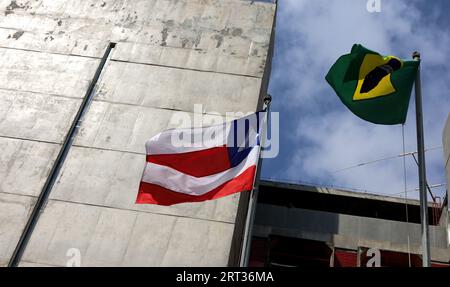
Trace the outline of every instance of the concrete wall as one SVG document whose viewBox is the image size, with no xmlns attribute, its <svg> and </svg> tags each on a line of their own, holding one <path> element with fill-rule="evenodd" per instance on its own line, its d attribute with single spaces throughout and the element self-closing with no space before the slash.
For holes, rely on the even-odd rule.
<svg viewBox="0 0 450 287">
<path fill-rule="evenodd" d="M 94 73 L 109 42 L 117 43 L 97 85 L 95 95 L 43 212 L 22 258 L 20 266 L 64 266 L 69 258 L 66 254 L 70 248 L 80 249 L 82 266 L 222 266 L 227 264 L 236 217 L 239 195 L 202 203 L 182 204 L 171 207 L 134 205 L 134 201 L 145 161 L 144 144 L 146 139 L 171 126 L 170 119 L 175 112 L 182 111 L 193 113 L 193 104 L 203 104 L 203 113 L 219 112 L 219 116 L 229 111 L 254 112 L 261 103 L 269 48 L 275 9 L 274 4 L 234 0 L 109 0 L 101 1 L 61 0 L 13 1 L 0 1 L 0 150 L 0 266 L 7 264 L 38 196 L 43 186 Z"/>
<path fill-rule="evenodd" d="M 450 184 L 450 114 L 449 114 L 443 133 L 443 140 L 444 158 L 445 170 L 447 182 L 447 191 Z"/>
<path fill-rule="evenodd" d="M 420 224 L 409 223 L 342 214 L 296 208 L 290 208 L 265 204 L 258 204 L 255 220 L 254 236 L 266 237 L 272 234 L 327 242 L 332 246 L 355 250 L 359 247 L 370 247 L 401 252 L 408 252 L 408 236 L 410 243 L 410 252 L 420 254 Z M 447 231 L 445 227 L 437 226 L 430 226 L 430 242 L 432 259 L 437 261 L 448 262 L 450 258 L 450 251 L 447 244 Z"/>
<path fill-rule="evenodd" d="M 445 171 L 447 183 L 447 197 L 449 194 L 448 190 L 450 186 L 450 112 L 443 132 L 443 139 L 444 157 Z M 448 227 L 448 243 L 450 246 L 450 216 L 449 214 Z"/>
</svg>

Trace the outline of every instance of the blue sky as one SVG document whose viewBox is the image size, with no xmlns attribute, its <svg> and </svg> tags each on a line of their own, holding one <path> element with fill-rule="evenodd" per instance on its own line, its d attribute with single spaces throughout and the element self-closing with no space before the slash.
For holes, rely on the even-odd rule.
<svg viewBox="0 0 450 287">
<path fill-rule="evenodd" d="M 381 13 L 368 13 L 365 0 L 279 0 L 277 19 L 275 53 L 269 90 L 273 97 L 271 109 L 280 113 L 280 153 L 277 158 L 263 160 L 262 178 L 265 178 L 355 189 L 378 193 L 403 195 L 404 188 L 403 175 L 403 159 L 397 158 L 338 172 L 338 170 L 364 162 L 402 154 L 402 125 L 388 126 L 376 125 L 363 121 L 348 111 L 326 82 L 324 78 L 329 68 L 340 55 L 348 53 L 354 43 L 359 43 L 384 55 L 393 55 L 409 60 L 414 49 L 420 51 L 422 56 L 422 76 L 425 140 L 426 148 L 441 147 L 443 126 L 450 110 L 450 17 L 450 0 L 399 0 L 393 1 L 381 0 Z M 445 183 L 443 149 L 437 149 L 426 153 L 428 184 Z M 414 93 L 411 98 L 405 130 L 406 151 L 416 151 Z M 417 168 L 412 158 L 407 156 L 407 190 L 414 190 L 418 185 Z M 441 197 L 446 190 L 442 187 L 432 190 Z M 417 198 L 418 192 L 408 192 L 408 197 Z"/>
</svg>

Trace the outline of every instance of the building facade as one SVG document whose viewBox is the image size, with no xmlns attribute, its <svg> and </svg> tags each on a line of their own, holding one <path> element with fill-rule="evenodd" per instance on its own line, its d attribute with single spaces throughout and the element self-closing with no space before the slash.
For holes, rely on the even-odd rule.
<svg viewBox="0 0 450 287">
<path fill-rule="evenodd" d="M 249 265 L 277 267 L 291 266 L 304 267 L 347 267 L 386 266 L 397 267 L 422 266 L 421 254 L 420 203 L 416 200 L 405 201 L 404 199 L 336 189 L 268 181 L 263 181 L 260 185 Z M 446 199 L 443 205 L 429 204 L 429 228 L 432 266 L 450 267 L 450 248 L 448 238 L 448 208 Z"/>
<path fill-rule="evenodd" d="M 0 266 L 7 266 L 15 257 L 19 266 L 226 266 L 239 251 L 239 237 L 242 231 L 242 215 L 248 194 L 238 194 L 218 200 L 168 207 L 148 205 L 138 205 L 134 203 L 145 162 L 145 140 L 163 130 L 176 126 L 171 120 L 176 113 L 201 114 L 207 119 L 224 116 L 226 112 L 253 112 L 261 108 L 270 73 L 276 5 L 268 2 L 233 0 L 69 0 L 0 0 L 0 111 Z M 36 214 L 38 218 L 32 228 L 25 227 Z M 200 104 L 200 110 L 194 110 L 194 104 Z M 43 205 L 35 209 L 40 199 Z M 49 197 L 42 196 L 45 190 Z"/>
<path fill-rule="evenodd" d="M 443 141 L 444 157 L 444 161 L 445 171 L 447 183 L 447 199 L 449 194 L 448 189 L 450 185 L 450 112 L 446 122 L 443 133 Z M 448 236 L 450 239 L 450 223 L 449 221 L 448 230 Z"/>
</svg>

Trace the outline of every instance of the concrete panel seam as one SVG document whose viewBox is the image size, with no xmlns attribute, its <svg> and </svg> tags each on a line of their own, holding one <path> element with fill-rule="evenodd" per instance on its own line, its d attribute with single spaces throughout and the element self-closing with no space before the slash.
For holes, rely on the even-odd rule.
<svg viewBox="0 0 450 287">
<path fill-rule="evenodd" d="M 17 137 L 14 136 L 0 135 L 0 138 L 10 139 L 17 140 L 27 141 L 34 142 L 50 144 L 57 145 L 61 145 L 61 142 L 54 142 L 42 140 L 33 139 L 29 138 Z"/>
<path fill-rule="evenodd" d="M 92 149 L 97 150 L 108 151 L 124 153 L 132 154 L 141 155 L 145 156 L 147 154 L 138 152 L 122 150 L 109 148 L 96 147 L 81 145 L 77 144 L 73 144 L 72 146 L 86 149 Z"/>
<path fill-rule="evenodd" d="M 37 196 L 35 196 L 27 194 L 20 194 L 8 192 L 2 191 L 0 191 L 0 194 L 10 195 L 22 197 L 35 198 L 37 198 Z"/>
<path fill-rule="evenodd" d="M 76 97 L 63 95 L 59 94 L 47 93 L 29 90 L 21 89 L 16 89 L 10 88 L 0 87 L 0 91 L 6 91 L 22 93 L 27 93 L 41 95 L 56 97 L 61 98 L 76 100 L 82 99 L 82 97 Z"/>
<path fill-rule="evenodd" d="M 184 218 L 203 221 L 209 222 L 213 222 L 227 224 L 234 224 L 234 222 L 229 222 L 221 220 L 202 218 L 183 215 L 172 214 L 168 213 L 157 212 L 141 210 L 126 208 L 113 206 L 109 206 L 91 203 L 87 203 L 60 199 L 53 198 L 48 201 L 74 204 L 95 207 L 116 210 L 135 212 L 145 214 L 153 214 L 157 215 L 168 216 L 178 218 Z M 33 197 L 35 196 L 30 196 L 26 195 L 29 197 Z M 15 195 L 17 194 L 12 194 Z"/>
<path fill-rule="evenodd" d="M 21 264 L 20 263 L 19 267 L 23 267 L 20 265 L 30 263 L 33 264 L 40 265 L 44 264 L 41 262 L 37 262 L 29 260 L 25 261 L 21 261 Z M 61 265 L 57 265 L 53 264 L 45 263 L 45 267 L 64 267 Z"/>
<path fill-rule="evenodd" d="M 84 58 L 95 59 L 99 60 L 103 58 L 99 57 L 91 56 L 72 54 L 73 53 L 63 53 L 53 52 L 43 51 L 31 49 L 20 48 L 14 47 L 0 46 L 0 50 L 1 49 L 18 50 L 21 51 L 37 53 L 44 54 L 56 55 L 65 56 L 70 56 Z"/>
<path fill-rule="evenodd" d="M 188 110 L 171 108 L 165 107 L 154 106 L 146 105 L 140 105 L 129 103 L 117 101 L 112 101 L 100 99 L 94 99 L 93 102 L 99 102 L 112 104 L 123 105 L 133 107 L 140 107 L 156 109 L 169 111 L 178 112 L 186 112 L 192 114 L 200 114 L 193 111 Z M 203 115 L 217 116 L 217 114 L 216 113 L 208 112 L 202 112 L 201 114 Z M 69 98 L 74 99 L 73 97 L 69 97 Z"/>
</svg>

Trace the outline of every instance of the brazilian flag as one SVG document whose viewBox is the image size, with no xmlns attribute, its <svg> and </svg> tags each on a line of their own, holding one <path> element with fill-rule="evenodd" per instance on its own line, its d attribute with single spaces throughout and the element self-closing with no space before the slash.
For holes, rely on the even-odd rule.
<svg viewBox="0 0 450 287">
<path fill-rule="evenodd" d="M 405 123 L 412 88 L 416 75 L 419 63 L 418 61 L 405 61 L 393 56 L 383 56 L 366 48 L 359 44 L 354 44 L 350 52 L 352 53 L 341 56 L 331 68 L 326 76 L 326 80 L 333 88 L 343 103 L 356 115 L 365 120 L 373 123 L 391 125 Z"/>
</svg>

